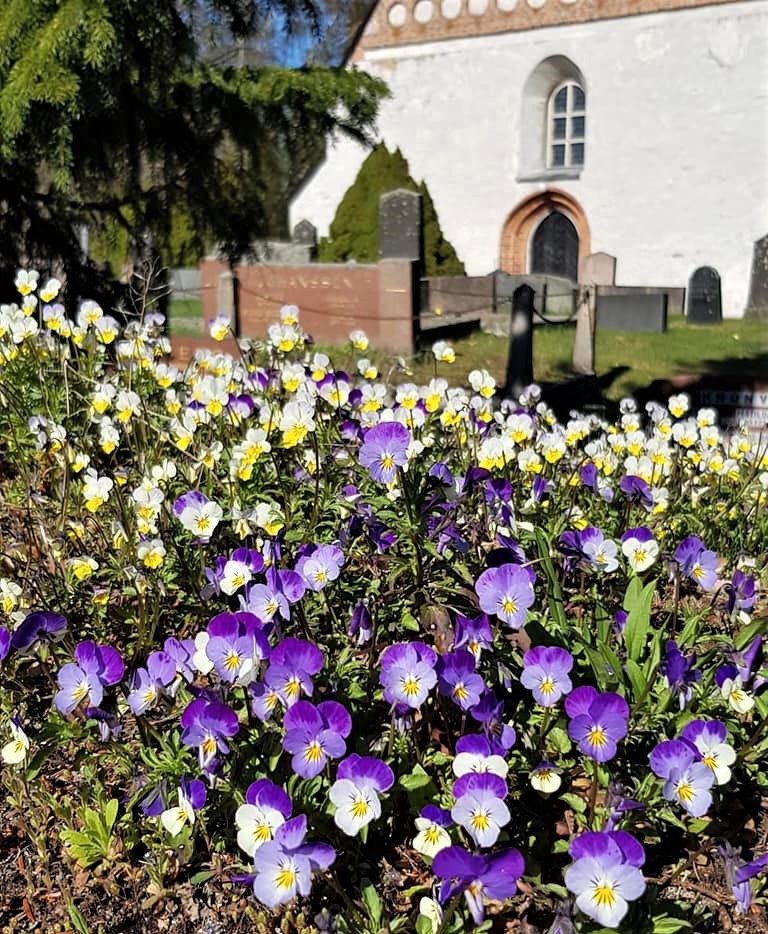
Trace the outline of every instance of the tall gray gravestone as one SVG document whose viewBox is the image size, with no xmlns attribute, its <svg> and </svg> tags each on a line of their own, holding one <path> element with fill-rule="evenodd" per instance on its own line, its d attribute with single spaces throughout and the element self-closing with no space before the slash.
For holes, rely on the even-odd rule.
<svg viewBox="0 0 768 934">
<path fill-rule="evenodd" d="M 310 221 L 303 219 L 294 226 L 292 233 L 292 243 L 306 248 L 310 261 L 315 261 L 317 254 L 317 248 L 318 242 L 317 233 L 317 229 Z"/>
<path fill-rule="evenodd" d="M 718 323 L 722 320 L 721 281 L 718 271 L 711 267 L 705 266 L 696 269 L 689 279 L 687 294 L 687 319 L 689 323 L 707 324 Z"/>
<path fill-rule="evenodd" d="M 762 318 L 768 318 L 768 234 L 754 242 L 747 315 Z"/>
<path fill-rule="evenodd" d="M 379 214 L 379 259 L 408 259 L 420 262 L 423 260 L 421 196 L 417 193 L 403 189 L 398 189 L 381 195 Z"/>
<path fill-rule="evenodd" d="M 533 333 L 534 291 L 528 284 L 522 284 L 515 289 L 512 300 L 512 312 L 509 349 L 507 365 L 505 391 L 507 397 L 517 399 L 526 387 L 533 382 Z"/>
</svg>

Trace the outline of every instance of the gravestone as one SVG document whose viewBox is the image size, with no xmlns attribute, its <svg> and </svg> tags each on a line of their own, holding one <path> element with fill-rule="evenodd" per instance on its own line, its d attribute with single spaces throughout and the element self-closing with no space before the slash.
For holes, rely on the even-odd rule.
<svg viewBox="0 0 768 934">
<path fill-rule="evenodd" d="M 379 214 L 379 259 L 408 259 L 421 263 L 423 259 L 422 232 L 422 216 L 421 195 L 403 188 L 381 195 Z"/>
<path fill-rule="evenodd" d="M 749 298 L 747 308 L 747 315 L 762 318 L 768 317 L 768 233 L 754 243 L 750 283 Z"/>
<path fill-rule="evenodd" d="M 616 258 L 604 252 L 597 252 L 584 257 L 579 260 L 578 281 L 584 284 L 592 284 L 604 286 L 611 286 L 615 284 Z"/>
<path fill-rule="evenodd" d="M 689 323 L 707 324 L 718 323 L 722 320 L 721 282 L 718 271 L 711 267 L 705 266 L 696 269 L 689 279 L 687 298 L 687 317 Z"/>
<path fill-rule="evenodd" d="M 598 286 L 597 311 L 597 325 L 602 329 L 635 332 L 665 332 L 667 328 L 667 319 L 668 299 L 665 293 L 649 293 L 626 291 L 620 294 L 610 295 L 603 295 Z"/>
<path fill-rule="evenodd" d="M 505 391 L 507 397 L 517 399 L 526 387 L 533 382 L 533 331 L 534 291 L 527 283 L 517 287 L 513 293 L 509 351 L 506 374 Z"/>
<path fill-rule="evenodd" d="M 292 233 L 292 243 L 306 247 L 310 262 L 316 260 L 317 256 L 317 228 L 310 221 L 303 219 L 294 226 Z"/>
</svg>

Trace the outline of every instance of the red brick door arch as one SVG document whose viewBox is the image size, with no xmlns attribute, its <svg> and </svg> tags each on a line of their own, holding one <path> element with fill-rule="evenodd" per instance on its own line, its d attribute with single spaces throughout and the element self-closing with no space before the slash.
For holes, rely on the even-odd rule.
<svg viewBox="0 0 768 934">
<path fill-rule="evenodd" d="M 510 274 L 523 274 L 528 273 L 529 244 L 533 233 L 540 222 L 553 212 L 559 212 L 565 215 L 573 224 L 578 234 L 580 259 L 591 253 L 590 231 L 586 216 L 580 204 L 569 193 L 556 189 L 550 189 L 525 198 L 509 215 L 504 225 L 501 236 L 499 269 Z"/>
</svg>

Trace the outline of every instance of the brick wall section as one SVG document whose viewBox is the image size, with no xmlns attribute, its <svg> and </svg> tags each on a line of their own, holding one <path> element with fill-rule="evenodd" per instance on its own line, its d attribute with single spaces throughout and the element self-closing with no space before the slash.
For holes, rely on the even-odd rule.
<svg viewBox="0 0 768 934">
<path fill-rule="evenodd" d="M 413 352 L 414 340 L 413 302 L 414 264 L 407 260 L 382 260 L 378 266 L 366 265 L 353 266 L 317 264 L 298 266 L 237 266 L 240 289 L 240 336 L 244 338 L 264 338 L 270 325 L 278 321 L 280 308 L 287 304 L 297 305 L 300 311 L 299 319 L 303 328 L 319 344 L 343 344 L 353 329 L 364 329 L 374 347 L 406 355 Z M 201 265 L 204 320 L 209 320 L 217 314 L 217 287 L 220 275 L 228 269 L 224 263 L 206 259 Z"/>
<path fill-rule="evenodd" d="M 487 10 L 479 16 L 471 14 L 468 8 L 469 0 L 462 0 L 459 15 L 453 19 L 446 19 L 440 11 L 441 0 L 433 0 L 432 18 L 426 23 L 418 23 L 413 16 L 413 10 L 419 0 L 380 0 L 351 55 L 351 62 L 360 62 L 366 50 L 446 39 L 452 39 L 534 29 L 544 27 L 593 21 L 666 11 L 731 3 L 739 0 L 577 0 L 567 4 L 559 0 L 546 0 L 539 9 L 534 9 L 524 0 L 518 0 L 514 9 L 509 11 L 498 10 L 495 0 L 487 0 Z M 407 12 L 405 24 L 396 28 L 388 23 L 388 11 L 401 2 Z"/>
</svg>

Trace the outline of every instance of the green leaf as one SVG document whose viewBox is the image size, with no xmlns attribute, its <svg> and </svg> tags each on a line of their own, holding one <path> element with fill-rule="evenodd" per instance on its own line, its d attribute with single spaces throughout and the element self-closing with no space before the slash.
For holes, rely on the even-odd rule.
<svg viewBox="0 0 768 934">
<path fill-rule="evenodd" d="M 551 558 L 549 541 L 542 528 L 535 528 L 534 533 L 538 554 L 546 579 L 547 607 L 559 631 L 564 633 L 567 629 L 567 624 L 563 596 L 558 577 Z"/>
<path fill-rule="evenodd" d="M 77 934 L 90 934 L 89 928 L 85 918 L 76 905 L 70 904 L 68 907 L 68 912 L 69 918 Z"/>
<path fill-rule="evenodd" d="M 650 614 L 653 597 L 655 590 L 655 582 L 651 581 L 643 587 L 640 579 L 635 577 L 630 582 L 627 589 L 623 605 L 628 614 L 624 632 L 624 637 L 628 658 L 638 661 L 643 657 L 648 632 L 650 627 Z"/>
<path fill-rule="evenodd" d="M 104 824 L 107 830 L 111 832 L 117 818 L 119 803 L 117 799 L 111 799 L 106 806 L 104 816 Z"/>
<path fill-rule="evenodd" d="M 572 743 L 566 730 L 561 727 L 553 727 L 547 735 L 547 741 L 558 753 L 566 754 L 570 752 L 572 748 Z"/>
<path fill-rule="evenodd" d="M 576 813 L 585 813 L 587 805 L 585 799 L 574 793 L 567 792 L 559 796 L 560 800 L 562 800 L 572 808 Z"/>
<path fill-rule="evenodd" d="M 646 682 L 642 672 L 637 662 L 631 659 L 627 659 L 625 663 L 625 671 L 630 683 L 632 690 L 633 698 L 636 702 L 644 695 L 646 688 Z"/>
<path fill-rule="evenodd" d="M 686 930 L 693 930 L 692 925 L 687 921 L 683 919 L 663 915 L 653 918 L 653 934 L 674 934 L 679 931 Z"/>
<path fill-rule="evenodd" d="M 401 620 L 401 626 L 405 629 L 411 631 L 418 632 L 422 631 L 420 625 L 417 619 L 408 611 L 403 613 Z"/>
<path fill-rule="evenodd" d="M 432 782 L 431 778 L 421 765 L 416 764 L 411 773 L 401 776 L 398 783 L 408 792 L 414 791 L 422 788 L 428 785 Z"/>
<path fill-rule="evenodd" d="M 193 886 L 201 884 L 213 878 L 217 873 L 213 870 L 203 870 L 191 876 L 189 881 Z"/>
<path fill-rule="evenodd" d="M 362 897 L 368 912 L 368 915 L 374 929 L 378 929 L 381 923 L 382 909 L 382 904 L 375 887 L 369 880 L 364 880 L 362 891 Z"/>
</svg>

